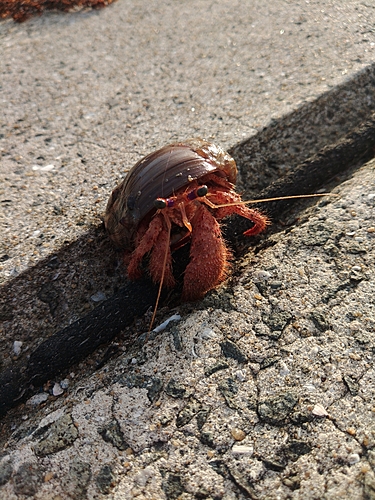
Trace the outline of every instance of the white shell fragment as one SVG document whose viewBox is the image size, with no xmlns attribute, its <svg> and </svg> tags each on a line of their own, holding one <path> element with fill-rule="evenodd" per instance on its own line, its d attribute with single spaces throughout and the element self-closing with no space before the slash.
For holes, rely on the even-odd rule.
<svg viewBox="0 0 375 500">
<path fill-rule="evenodd" d="M 241 454 L 252 455 L 254 451 L 254 449 L 252 446 L 248 445 L 239 445 L 235 444 L 234 446 L 233 444 L 232 451 L 234 453 Z"/>
<path fill-rule="evenodd" d="M 217 335 L 213 329 L 207 327 L 205 328 L 204 328 L 201 334 L 201 338 L 204 339 L 212 339 L 217 338 Z"/>
<path fill-rule="evenodd" d="M 253 278 L 255 282 L 264 281 L 265 281 L 269 280 L 272 276 L 273 275 L 269 272 L 264 270 L 258 270 L 253 273 Z"/>
<path fill-rule="evenodd" d="M 309 383 L 308 384 L 304 384 L 303 387 L 304 388 L 309 391 L 312 392 L 313 392 L 317 389 L 316 388 L 313 384 Z"/>
<path fill-rule="evenodd" d="M 52 164 L 51 164 L 43 166 L 35 165 L 32 168 L 32 170 L 36 171 L 40 170 L 38 171 L 46 172 L 54 170 L 55 166 Z"/>
<path fill-rule="evenodd" d="M 182 318 L 181 317 L 179 314 L 175 314 L 173 315 L 161 324 L 152 330 L 153 332 L 158 333 L 166 328 L 171 321 L 178 321 Z"/>
<path fill-rule="evenodd" d="M 359 462 L 360 460 L 360 458 L 359 454 L 355 453 L 353 453 L 348 456 L 348 462 L 350 465 L 354 465 L 354 464 Z"/>
<path fill-rule="evenodd" d="M 240 370 L 236 371 L 235 375 L 237 379 L 241 382 L 244 382 L 246 379 L 246 369 L 242 369 L 244 370 Z"/>
<path fill-rule="evenodd" d="M 54 396 L 60 396 L 64 391 L 60 384 L 56 382 L 53 387 L 52 392 Z"/>
<path fill-rule="evenodd" d="M 323 417 L 329 416 L 328 415 L 328 413 L 324 407 L 319 403 L 315 405 L 312 411 L 312 414 L 316 416 Z"/>
<path fill-rule="evenodd" d="M 23 343 L 22 341 L 14 341 L 13 346 L 13 354 L 14 352 L 15 356 L 19 356 L 21 352 L 21 350 Z"/>
</svg>

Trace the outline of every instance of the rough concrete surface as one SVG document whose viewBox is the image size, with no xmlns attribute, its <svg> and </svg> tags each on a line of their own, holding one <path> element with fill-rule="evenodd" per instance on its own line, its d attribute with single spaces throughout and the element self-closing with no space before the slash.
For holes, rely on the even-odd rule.
<svg viewBox="0 0 375 500">
<path fill-rule="evenodd" d="M 41 388 L 29 402 L 8 413 L 1 425 L 0 497 L 5 498 L 212 498 L 294 498 L 375 498 L 374 316 L 374 162 L 368 162 L 326 185 L 340 196 L 319 201 L 288 220 L 288 226 L 265 239 L 263 245 L 233 262 L 233 278 L 198 304 L 160 311 L 160 321 L 177 312 L 183 316 L 145 344 L 126 344 L 127 335 L 144 332 L 147 323 L 141 319 L 113 343 Z M 83 315 L 116 290 L 126 278 L 100 221 L 111 190 L 141 156 L 170 141 L 201 135 L 231 150 L 241 169 L 241 189 L 251 195 L 323 147 L 346 134 L 374 110 L 374 6 L 368 1 L 145 2 L 120 1 L 101 11 L 45 15 L 18 26 L 11 21 L 0 22 L 1 176 L 1 368 L 7 368 L 26 357 L 37 344 Z M 117 356 L 95 369 L 112 346 L 117 346 Z"/>
</svg>

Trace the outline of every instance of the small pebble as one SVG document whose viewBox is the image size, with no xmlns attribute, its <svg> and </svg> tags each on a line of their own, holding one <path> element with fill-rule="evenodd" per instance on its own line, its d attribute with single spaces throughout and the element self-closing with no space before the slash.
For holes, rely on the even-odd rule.
<svg viewBox="0 0 375 500">
<path fill-rule="evenodd" d="M 248 365 L 250 369 L 254 375 L 257 375 L 261 369 L 261 365 L 258 363 L 249 363 Z"/>
<path fill-rule="evenodd" d="M 357 453 L 353 453 L 348 456 L 348 463 L 351 465 L 353 465 L 359 462 L 360 461 L 360 457 Z"/>
<path fill-rule="evenodd" d="M 21 350 L 23 343 L 22 341 L 14 341 L 13 346 L 13 351 L 15 355 L 15 356 L 19 356 L 21 352 Z"/>
<path fill-rule="evenodd" d="M 103 292 L 99 291 L 98 291 L 90 297 L 93 302 L 98 302 L 102 301 L 106 299 L 106 295 Z"/>
<path fill-rule="evenodd" d="M 238 370 L 235 374 L 237 379 L 241 382 L 244 382 L 246 379 L 246 370 Z"/>
<path fill-rule="evenodd" d="M 32 406 L 36 406 L 44 402 L 48 399 L 48 394 L 46 393 L 38 393 L 30 398 L 30 399 L 26 401 L 26 405 Z"/>
<path fill-rule="evenodd" d="M 241 441 L 246 437 L 246 433 L 242 430 L 237 428 L 232 428 L 231 431 L 232 437 L 237 441 Z"/>
<path fill-rule="evenodd" d="M 60 384 L 61 388 L 65 390 L 69 387 L 69 380 L 67 379 L 65 379 L 61 381 Z"/>
<path fill-rule="evenodd" d="M 142 469 L 134 476 L 134 480 L 139 486 L 144 487 L 149 480 L 149 479 L 153 477 L 155 473 L 154 469 L 150 466 L 145 467 L 147 468 Z"/>
<path fill-rule="evenodd" d="M 253 277 L 254 281 L 266 281 L 272 277 L 272 274 L 269 272 L 264 270 L 260 270 L 255 272 L 254 271 Z"/>
<path fill-rule="evenodd" d="M 44 477 L 44 482 L 49 482 L 52 478 L 53 480 L 54 474 L 55 476 L 54 472 L 50 471 L 46 473 Z"/>
</svg>

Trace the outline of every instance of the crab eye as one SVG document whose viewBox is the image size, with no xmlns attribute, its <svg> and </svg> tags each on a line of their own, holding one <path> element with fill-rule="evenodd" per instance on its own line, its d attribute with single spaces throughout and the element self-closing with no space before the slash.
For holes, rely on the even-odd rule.
<svg viewBox="0 0 375 500">
<path fill-rule="evenodd" d="M 208 191 L 208 189 L 206 185 L 202 185 L 196 189 L 196 193 L 197 197 L 203 197 L 207 195 Z"/>
<path fill-rule="evenodd" d="M 197 198 L 206 196 L 208 192 L 208 189 L 206 185 L 202 185 L 188 193 L 187 195 L 187 199 L 190 201 L 194 200 Z"/>
<path fill-rule="evenodd" d="M 154 200 L 154 207 L 157 209 L 165 209 L 167 206 L 167 201 L 165 199 L 161 198 L 158 198 Z"/>
</svg>

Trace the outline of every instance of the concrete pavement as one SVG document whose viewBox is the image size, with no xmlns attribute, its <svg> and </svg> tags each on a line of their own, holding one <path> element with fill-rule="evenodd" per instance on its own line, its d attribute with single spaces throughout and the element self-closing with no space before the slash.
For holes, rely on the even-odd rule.
<svg viewBox="0 0 375 500">
<path fill-rule="evenodd" d="M 242 188 L 251 195 L 330 142 L 335 142 L 374 111 L 374 6 L 359 1 L 273 2 L 133 2 L 121 0 L 103 10 L 68 14 L 50 13 L 20 25 L 7 21 L 0 22 L 1 68 L 1 261 L 2 283 L 0 348 L 3 369 L 26 357 L 41 341 L 83 315 L 114 293 L 124 280 L 117 258 L 101 226 L 101 219 L 111 190 L 141 156 L 170 141 L 201 135 L 231 149 L 242 170 Z M 275 235 L 272 247 L 246 256 L 234 266 L 235 279 L 196 306 L 163 313 L 182 312 L 183 319 L 149 342 L 143 350 L 126 345 L 129 328 L 115 343 L 119 357 L 95 369 L 106 353 L 103 348 L 60 378 L 41 388 L 38 397 L 8 414 L 2 425 L 3 456 L 0 466 L 0 493 L 7 498 L 237 498 L 374 498 L 373 352 L 374 328 L 374 168 L 371 162 L 338 183 L 339 200 L 315 205 L 283 233 Z M 145 331 L 142 319 L 134 330 Z"/>
</svg>

